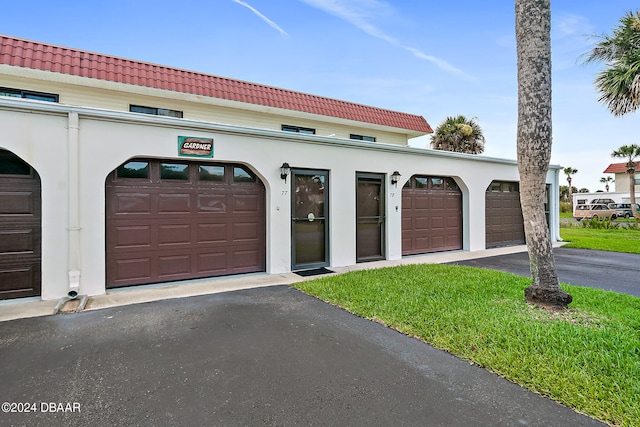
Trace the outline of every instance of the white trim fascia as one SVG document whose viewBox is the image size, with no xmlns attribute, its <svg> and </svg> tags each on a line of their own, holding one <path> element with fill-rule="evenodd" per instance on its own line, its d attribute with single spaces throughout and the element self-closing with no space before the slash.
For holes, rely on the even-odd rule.
<svg viewBox="0 0 640 427">
<path fill-rule="evenodd" d="M 119 111 L 67 105 L 42 101 L 4 97 L 0 97 L 0 109 L 61 115 L 66 115 L 72 112 L 82 117 L 100 120 L 143 125 L 159 126 L 199 131 L 210 131 L 222 133 L 264 138 L 295 141 L 301 143 L 325 145 L 336 147 L 352 148 L 435 157 L 450 158 L 508 165 L 517 165 L 517 160 L 499 158 L 405 146 L 375 142 L 360 141 L 305 134 L 299 134 L 283 131 L 228 125 L 192 120 Z M 553 165 L 553 169 L 560 168 Z"/>
</svg>

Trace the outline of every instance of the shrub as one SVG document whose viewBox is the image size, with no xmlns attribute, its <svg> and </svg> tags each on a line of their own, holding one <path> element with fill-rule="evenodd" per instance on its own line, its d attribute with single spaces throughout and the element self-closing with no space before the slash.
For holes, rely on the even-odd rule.
<svg viewBox="0 0 640 427">
<path fill-rule="evenodd" d="M 572 203 L 566 202 L 560 202 L 560 212 L 563 213 L 573 213 L 573 207 Z"/>
<path fill-rule="evenodd" d="M 620 227 L 618 223 L 612 221 L 608 218 L 600 219 L 594 218 L 589 219 L 591 220 L 583 220 L 582 223 L 583 228 L 600 229 L 617 229 Z"/>
</svg>

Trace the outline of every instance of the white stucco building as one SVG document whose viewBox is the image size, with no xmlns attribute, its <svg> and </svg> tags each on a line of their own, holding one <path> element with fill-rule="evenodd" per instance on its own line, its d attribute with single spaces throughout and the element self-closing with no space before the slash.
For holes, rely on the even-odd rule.
<svg viewBox="0 0 640 427">
<path fill-rule="evenodd" d="M 347 266 L 362 262 L 447 250 L 477 251 L 494 246 L 523 244 L 524 236 L 519 199 L 516 161 L 411 148 L 408 140 L 432 131 L 423 117 L 261 85 L 0 35 L 0 112 L 0 298 L 57 298 L 66 295 L 70 288 L 88 295 L 102 294 L 116 287 L 244 273 L 272 274 L 321 267 Z M 558 239 L 558 167 L 552 166 L 548 175 L 548 210 L 552 239 Z"/>
</svg>

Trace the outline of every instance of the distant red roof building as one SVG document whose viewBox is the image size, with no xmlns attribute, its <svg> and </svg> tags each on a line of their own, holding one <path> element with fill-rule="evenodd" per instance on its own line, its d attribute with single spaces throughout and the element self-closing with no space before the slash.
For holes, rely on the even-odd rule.
<svg viewBox="0 0 640 427">
<path fill-rule="evenodd" d="M 8 65 L 147 87 L 260 105 L 369 123 L 427 133 L 433 133 L 432 128 L 422 116 L 394 111 L 253 83 L 112 56 L 0 35 L 0 64 Z"/>
<path fill-rule="evenodd" d="M 611 164 L 605 169 L 603 173 L 626 173 L 627 169 L 626 164 L 627 166 L 627 162 L 622 162 L 624 163 L 615 163 Z"/>
</svg>

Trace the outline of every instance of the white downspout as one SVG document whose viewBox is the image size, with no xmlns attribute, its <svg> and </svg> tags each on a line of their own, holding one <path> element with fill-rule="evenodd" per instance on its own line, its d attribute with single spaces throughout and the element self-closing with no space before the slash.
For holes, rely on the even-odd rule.
<svg viewBox="0 0 640 427">
<path fill-rule="evenodd" d="M 79 117 L 77 112 L 68 112 L 68 186 L 69 184 L 68 209 L 69 214 L 68 221 L 68 266 L 69 286 L 68 297 L 73 300 L 78 296 L 80 287 L 81 266 L 80 253 L 80 211 L 79 172 Z"/>
<path fill-rule="evenodd" d="M 550 209 L 554 210 L 549 212 L 555 212 L 555 220 L 553 221 L 554 225 L 554 233 L 556 237 L 556 242 L 561 242 L 563 241 L 560 235 L 560 194 L 559 187 L 560 167 L 555 170 L 555 180 L 552 193 L 550 200 Z"/>
</svg>

